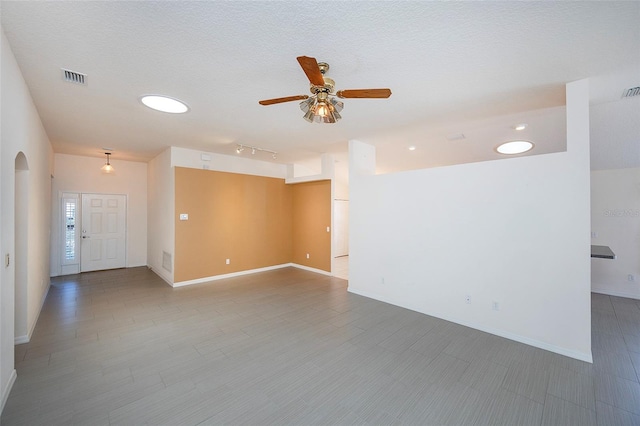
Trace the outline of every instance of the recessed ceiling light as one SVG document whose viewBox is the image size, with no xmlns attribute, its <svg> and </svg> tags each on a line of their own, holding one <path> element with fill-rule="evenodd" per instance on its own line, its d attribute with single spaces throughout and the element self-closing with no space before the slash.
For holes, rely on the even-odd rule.
<svg viewBox="0 0 640 426">
<path fill-rule="evenodd" d="M 516 130 L 519 131 L 523 130 L 527 128 L 527 124 L 525 123 L 521 123 L 514 126 L 515 131 Z"/>
<path fill-rule="evenodd" d="M 410 146 L 407 148 L 411 151 L 415 151 L 416 149 L 416 147 L 414 146 Z"/>
<path fill-rule="evenodd" d="M 521 154 L 530 150 L 534 147 L 533 143 L 528 141 L 524 141 L 520 140 L 521 141 L 512 141 L 501 144 L 496 149 L 497 152 L 502 154 L 509 155 Z"/>
<path fill-rule="evenodd" d="M 172 113 L 184 113 L 189 111 L 189 107 L 183 102 L 179 100 L 165 96 L 161 95 L 143 95 L 140 99 L 143 104 L 149 108 L 163 112 Z"/>
</svg>

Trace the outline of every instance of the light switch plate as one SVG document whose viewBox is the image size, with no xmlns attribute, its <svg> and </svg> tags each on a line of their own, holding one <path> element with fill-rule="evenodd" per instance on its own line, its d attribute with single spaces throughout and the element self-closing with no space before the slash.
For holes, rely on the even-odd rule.
<svg viewBox="0 0 640 426">
<path fill-rule="evenodd" d="M 179 215 L 179 219 L 182 221 L 184 221 L 188 220 L 188 214 L 184 213 L 183 213 Z"/>
</svg>

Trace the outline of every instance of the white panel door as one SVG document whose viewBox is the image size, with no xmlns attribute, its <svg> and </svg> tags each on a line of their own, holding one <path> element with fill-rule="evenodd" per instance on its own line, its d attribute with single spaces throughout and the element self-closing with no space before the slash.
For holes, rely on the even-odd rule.
<svg viewBox="0 0 640 426">
<path fill-rule="evenodd" d="M 121 268 L 125 267 L 126 259 L 126 195 L 92 194 L 82 194 L 82 220 L 81 253 L 81 272 L 99 270 Z"/>
<path fill-rule="evenodd" d="M 345 256 L 349 254 L 349 204 L 348 200 L 336 200 L 334 202 L 334 257 Z"/>
</svg>

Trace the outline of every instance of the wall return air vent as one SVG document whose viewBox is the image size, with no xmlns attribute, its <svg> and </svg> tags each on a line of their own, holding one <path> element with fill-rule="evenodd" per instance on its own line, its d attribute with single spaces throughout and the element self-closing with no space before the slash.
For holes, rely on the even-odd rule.
<svg viewBox="0 0 640 426">
<path fill-rule="evenodd" d="M 86 85 L 86 81 L 87 75 L 82 73 L 80 73 L 65 69 L 62 69 L 63 79 L 65 81 L 70 82 L 75 84 Z"/>
<path fill-rule="evenodd" d="M 631 88 L 625 90 L 622 97 L 624 98 L 637 96 L 640 95 L 640 86 Z"/>
</svg>

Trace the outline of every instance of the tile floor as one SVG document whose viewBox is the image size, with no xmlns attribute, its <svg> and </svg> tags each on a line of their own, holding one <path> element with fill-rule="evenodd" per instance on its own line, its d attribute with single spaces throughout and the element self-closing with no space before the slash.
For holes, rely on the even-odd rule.
<svg viewBox="0 0 640 426">
<path fill-rule="evenodd" d="M 341 278 L 348 281 L 349 271 L 349 255 L 345 256 L 335 257 L 332 267 L 332 272 L 335 277 Z"/>
<path fill-rule="evenodd" d="M 358 424 L 389 425 L 611 425 L 640 424 L 640 301 L 593 294 L 593 365 L 346 292 L 345 280 L 290 268 L 173 289 L 144 267 L 54 278 L 31 342 L 16 347 L 17 379 L 1 417 L 1 425 L 131 425 L 135 424 L 326 425 Z"/>
</svg>

